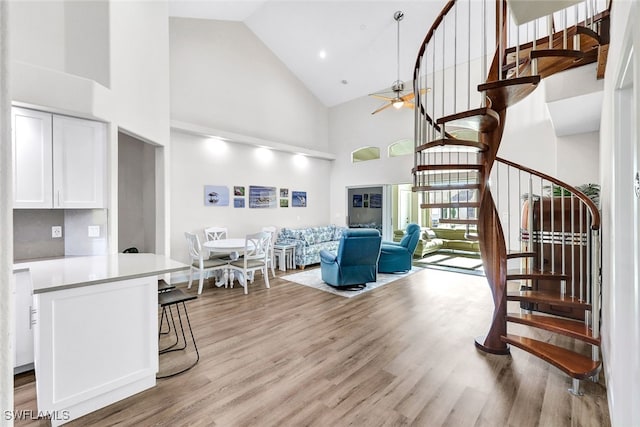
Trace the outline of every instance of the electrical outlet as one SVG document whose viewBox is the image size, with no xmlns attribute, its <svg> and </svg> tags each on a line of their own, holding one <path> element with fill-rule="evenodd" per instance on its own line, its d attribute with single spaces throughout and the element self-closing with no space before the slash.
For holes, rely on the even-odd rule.
<svg viewBox="0 0 640 427">
<path fill-rule="evenodd" d="M 91 225 L 89 226 L 88 227 L 88 237 L 99 237 L 100 235 L 100 226 L 96 225 Z"/>
<path fill-rule="evenodd" d="M 61 238 L 62 236 L 62 226 L 52 226 L 51 231 L 51 237 L 54 238 Z"/>
</svg>

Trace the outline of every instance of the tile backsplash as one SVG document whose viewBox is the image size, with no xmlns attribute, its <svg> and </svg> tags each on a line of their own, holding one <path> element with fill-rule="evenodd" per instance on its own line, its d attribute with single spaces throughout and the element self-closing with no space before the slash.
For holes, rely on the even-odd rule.
<svg viewBox="0 0 640 427">
<path fill-rule="evenodd" d="M 14 261 L 54 257 L 84 255 L 100 255 L 108 253 L 107 226 L 107 209 L 14 209 Z M 88 237 L 88 225 L 99 226 L 99 232 L 97 237 Z M 52 226 L 62 226 L 62 238 L 52 238 Z"/>
</svg>

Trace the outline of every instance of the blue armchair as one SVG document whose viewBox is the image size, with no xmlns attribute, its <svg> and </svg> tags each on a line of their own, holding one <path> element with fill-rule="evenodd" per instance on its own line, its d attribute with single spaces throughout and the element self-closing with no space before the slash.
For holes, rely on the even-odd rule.
<svg viewBox="0 0 640 427">
<path fill-rule="evenodd" d="M 320 251 L 322 281 L 335 287 L 358 285 L 377 281 L 377 266 L 380 253 L 381 239 L 379 231 L 374 229 L 347 229 L 343 232 L 336 254 L 325 250 Z"/>
<path fill-rule="evenodd" d="M 420 235 L 420 228 L 416 223 L 412 223 L 407 226 L 405 234 L 400 242 L 392 242 L 386 241 L 382 242 L 378 270 L 381 273 L 391 273 L 409 271 L 412 267 L 412 256 L 418 243 Z"/>
</svg>

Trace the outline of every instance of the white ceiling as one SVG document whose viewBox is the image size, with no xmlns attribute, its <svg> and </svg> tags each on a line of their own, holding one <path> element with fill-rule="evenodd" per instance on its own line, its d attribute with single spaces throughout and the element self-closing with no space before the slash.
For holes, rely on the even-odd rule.
<svg viewBox="0 0 640 427">
<path fill-rule="evenodd" d="M 263 0 L 259 1 L 243 0 L 226 1 L 220 0 L 169 0 L 170 16 L 239 21 L 244 22 L 280 59 L 325 105 L 330 107 L 389 87 L 397 78 L 397 22 L 392 18 L 395 11 L 402 10 L 406 16 L 400 23 L 400 79 L 406 81 L 412 80 L 413 67 L 419 47 L 429 28 L 446 3 L 445 0 L 388 1 L 376 0 L 334 1 L 304 0 Z M 322 49 L 326 52 L 326 58 L 321 59 L 319 54 Z"/>
</svg>

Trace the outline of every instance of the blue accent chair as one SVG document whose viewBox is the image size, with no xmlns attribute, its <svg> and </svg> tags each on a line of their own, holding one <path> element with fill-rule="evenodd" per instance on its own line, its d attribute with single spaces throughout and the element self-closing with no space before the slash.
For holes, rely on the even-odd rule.
<svg viewBox="0 0 640 427">
<path fill-rule="evenodd" d="M 320 251 L 322 280 L 327 284 L 338 287 L 345 287 L 377 281 L 377 267 L 381 244 L 381 237 L 379 231 L 375 229 L 347 229 L 343 231 L 336 254 L 325 250 Z"/>
<path fill-rule="evenodd" d="M 405 234 L 400 242 L 396 242 L 386 241 L 382 242 L 378 270 L 381 273 L 392 273 L 409 271 L 412 267 L 412 256 L 419 241 L 421 229 L 417 224 L 412 223 L 407 226 Z"/>
</svg>

